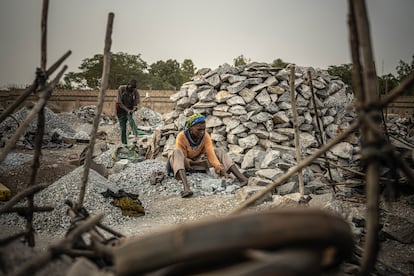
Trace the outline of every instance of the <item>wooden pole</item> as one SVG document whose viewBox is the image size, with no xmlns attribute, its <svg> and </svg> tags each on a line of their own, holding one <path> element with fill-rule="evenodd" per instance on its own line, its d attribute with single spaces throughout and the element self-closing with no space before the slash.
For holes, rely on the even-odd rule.
<svg viewBox="0 0 414 276">
<path fill-rule="evenodd" d="M 30 196 L 28 195 L 33 194 L 40 191 L 45 188 L 49 186 L 49 184 L 37 184 L 39 185 L 32 186 L 20 192 L 10 199 L 0 210 L 0 214 L 6 213 L 10 212 L 10 211 L 15 204 L 25 197 Z"/>
<path fill-rule="evenodd" d="M 315 97 L 315 93 L 313 87 L 312 76 L 310 70 L 307 71 L 308 79 L 308 80 L 312 96 L 312 101 L 315 115 L 315 119 L 317 124 L 317 128 L 320 138 L 319 143 L 319 147 L 324 144 L 325 144 L 325 140 L 323 134 L 318 110 Z M 324 153 L 324 157 L 326 161 L 326 165 L 328 170 L 330 181 L 333 182 L 333 179 L 330 167 L 326 153 Z M 336 193 L 336 189 L 334 185 L 331 185 L 332 188 L 334 193 Z"/>
<path fill-rule="evenodd" d="M 297 118 L 296 102 L 295 97 L 295 68 L 294 64 L 291 68 L 290 79 L 290 87 L 291 105 L 293 118 L 292 123 L 293 121 L 293 126 L 295 133 L 294 140 L 295 144 L 296 156 L 296 160 L 297 164 L 301 162 L 301 149 L 299 132 Z M 299 191 L 302 197 L 304 194 L 304 186 L 302 170 L 299 170 L 298 173 Z"/>
<path fill-rule="evenodd" d="M 35 139 L 35 150 L 33 158 L 32 167 L 32 171 L 29 186 L 32 186 L 36 184 L 36 178 L 38 169 L 40 166 L 39 162 L 43 140 L 45 124 L 45 113 L 44 106 L 42 106 L 38 113 L 37 120 L 37 129 Z M 49 0 L 43 0 L 43 4 L 41 26 L 41 71 L 45 72 L 46 68 L 47 52 L 47 23 Z M 33 222 L 34 195 L 28 195 L 28 204 L 29 212 L 26 217 L 26 226 L 27 234 L 26 238 L 29 246 L 34 247 L 35 245 Z M 47 79 L 43 79 L 44 83 L 40 83 L 40 87 L 45 87 Z"/>
<path fill-rule="evenodd" d="M 47 20 L 48 16 L 49 0 L 43 0 L 42 16 L 41 27 L 41 68 L 42 70 L 46 70 L 47 55 Z"/>
<path fill-rule="evenodd" d="M 22 275 L 32 275 L 52 260 L 59 256 L 68 249 L 69 249 L 74 241 L 84 233 L 88 231 L 94 227 L 102 218 L 104 214 L 97 214 L 96 216 L 90 217 L 84 222 L 69 233 L 64 240 L 49 248 L 45 253 L 41 254 L 27 262 L 22 264 L 14 271 L 10 274 L 15 276 Z"/>
<path fill-rule="evenodd" d="M 367 160 L 368 164 L 366 172 L 367 219 L 367 232 L 364 247 L 364 254 L 362 260 L 360 274 L 365 275 L 369 274 L 375 264 L 379 249 L 378 237 L 379 225 L 379 184 L 380 160 L 369 155 L 372 150 L 369 145 L 376 144 L 376 145 L 384 143 L 375 133 L 370 127 L 361 127 L 362 139 L 361 145 L 363 157 Z M 357 46 L 352 49 L 361 54 L 362 72 L 363 80 L 362 87 L 363 89 L 359 95 L 361 107 L 366 110 L 364 116 L 369 116 L 374 123 L 376 128 L 380 128 L 381 118 L 380 110 L 373 108 L 374 104 L 378 102 L 379 97 L 378 92 L 378 85 L 371 44 L 369 25 L 365 2 L 352 0 L 351 3 L 352 20 L 355 26 L 356 34 L 358 41 Z M 368 126 L 364 124 L 361 126 Z"/>
<path fill-rule="evenodd" d="M 102 82 L 99 96 L 98 97 L 98 102 L 96 114 L 94 118 L 93 125 L 93 129 L 91 133 L 91 137 L 88 149 L 86 154 L 85 161 L 84 169 L 82 177 L 82 184 L 79 196 L 78 207 L 81 207 L 83 204 L 88 178 L 89 170 L 91 163 L 92 156 L 95 143 L 97 130 L 99 125 L 100 117 L 102 112 L 106 89 L 107 89 L 110 69 L 110 50 L 112 41 L 111 36 L 112 33 L 114 14 L 109 12 L 108 17 L 106 32 L 103 62 Z"/>
</svg>

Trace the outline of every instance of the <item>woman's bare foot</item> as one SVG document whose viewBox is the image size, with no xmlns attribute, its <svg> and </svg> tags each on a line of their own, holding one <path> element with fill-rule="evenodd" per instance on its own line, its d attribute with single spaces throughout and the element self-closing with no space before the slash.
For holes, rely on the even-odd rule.
<svg viewBox="0 0 414 276">
<path fill-rule="evenodd" d="M 248 178 L 244 177 L 245 178 L 239 179 L 240 184 L 239 182 L 239 185 L 241 187 L 243 187 L 247 185 L 248 183 Z"/>
</svg>

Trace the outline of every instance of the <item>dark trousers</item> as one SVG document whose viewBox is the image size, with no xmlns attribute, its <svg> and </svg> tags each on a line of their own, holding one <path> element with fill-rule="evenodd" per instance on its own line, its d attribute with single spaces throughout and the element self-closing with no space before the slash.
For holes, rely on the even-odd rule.
<svg viewBox="0 0 414 276">
<path fill-rule="evenodd" d="M 120 126 L 121 134 L 121 141 L 123 144 L 127 144 L 127 135 L 126 131 L 127 129 L 126 122 L 128 121 L 130 125 L 132 131 L 135 136 L 139 135 L 138 134 L 137 128 L 134 120 L 132 114 L 126 113 L 118 113 L 117 115 Z"/>
</svg>

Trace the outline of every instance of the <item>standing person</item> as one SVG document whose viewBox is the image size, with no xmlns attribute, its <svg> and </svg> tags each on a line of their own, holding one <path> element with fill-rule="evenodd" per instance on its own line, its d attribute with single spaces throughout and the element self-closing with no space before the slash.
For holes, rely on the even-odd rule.
<svg viewBox="0 0 414 276">
<path fill-rule="evenodd" d="M 137 89 L 136 88 L 137 82 L 135 79 L 131 79 L 127 85 L 121 85 L 118 90 L 117 101 L 117 116 L 119 121 L 121 132 L 121 141 L 123 145 L 127 144 L 126 122 L 128 121 L 132 131 L 136 138 L 138 135 L 137 127 L 133 118 L 133 114 L 138 108 L 137 106 L 140 102 L 140 97 Z"/>
<path fill-rule="evenodd" d="M 167 165 L 167 169 L 178 179 L 182 181 L 184 189 L 181 193 L 182 198 L 194 195 L 187 182 L 186 171 L 197 170 L 205 170 L 210 167 L 214 167 L 216 174 L 226 178 L 230 177 L 228 173 L 232 173 L 238 178 L 241 187 L 247 185 L 248 179 L 242 174 L 226 152 L 221 149 L 214 148 L 209 134 L 205 131 L 206 129 L 205 116 L 198 114 L 194 114 L 187 119 L 183 130 L 177 135 L 175 148 L 169 158 Z"/>
</svg>

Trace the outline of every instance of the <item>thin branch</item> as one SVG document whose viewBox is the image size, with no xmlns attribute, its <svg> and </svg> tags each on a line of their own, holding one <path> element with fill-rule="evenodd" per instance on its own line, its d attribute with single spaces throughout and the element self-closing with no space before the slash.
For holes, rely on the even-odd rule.
<svg viewBox="0 0 414 276">
<path fill-rule="evenodd" d="M 13 241 L 22 237 L 26 236 L 27 234 L 27 232 L 21 232 L 19 233 L 18 233 L 3 239 L 0 239 L 0 246 L 4 246 Z"/>
<path fill-rule="evenodd" d="M 34 274 L 52 260 L 58 257 L 63 253 L 69 249 L 71 244 L 76 240 L 84 233 L 88 231 L 94 227 L 102 218 L 104 214 L 99 214 L 89 218 L 83 223 L 76 228 L 67 235 L 65 239 L 59 242 L 55 245 L 50 247 L 45 253 L 28 261 L 29 262 L 24 263 L 11 274 L 17 276 L 20 275 L 32 275 Z"/>
<path fill-rule="evenodd" d="M 0 210 L 0 214 L 9 212 L 15 204 L 21 200 L 22 199 L 30 195 L 40 191 L 49 186 L 51 184 L 39 184 L 30 187 L 20 192 L 10 199 Z"/>
<path fill-rule="evenodd" d="M 319 146 L 319 147 L 324 144 L 325 144 L 325 140 L 323 134 L 318 110 L 314 91 L 313 86 L 311 71 L 309 69 L 307 72 L 308 77 L 308 81 L 311 92 L 312 97 L 312 101 L 315 115 L 315 119 L 317 124 L 317 129 L 320 137 Z M 329 177 L 331 182 L 333 182 L 333 179 L 331 171 L 326 153 L 324 153 L 324 157 L 326 161 L 326 165 L 328 170 Z M 336 193 L 336 187 L 332 185 L 333 192 Z"/>
<path fill-rule="evenodd" d="M 365 1 L 359 1 L 353 0 L 353 4 L 354 20 L 357 31 L 359 45 L 358 49 L 362 52 L 361 58 L 363 65 L 362 73 L 364 81 L 363 85 L 365 101 L 361 101 L 361 108 L 372 118 L 376 128 L 380 128 L 381 109 L 374 105 L 379 99 L 377 74 L 375 68 L 371 42 L 371 38 L 368 18 Z M 361 265 L 361 275 L 366 275 L 371 271 L 375 264 L 378 253 L 379 208 L 379 184 L 380 160 L 373 158 L 370 156 L 365 156 L 369 162 L 367 166 L 366 179 L 367 213 L 367 231 L 364 248 L 364 254 Z M 363 127 L 361 131 L 363 139 L 362 150 L 365 151 L 366 145 L 380 143 L 380 138 L 374 132 L 372 127 L 365 128 Z M 365 115 L 361 112 L 360 116 Z"/>
<path fill-rule="evenodd" d="M 107 90 L 110 67 L 110 50 L 112 41 L 111 38 L 113 24 L 114 14 L 109 12 L 106 32 L 103 62 L 102 84 L 101 86 L 96 113 L 93 123 L 93 128 L 91 132 L 91 137 L 88 149 L 86 154 L 85 161 L 84 169 L 82 177 L 82 184 L 79 196 L 78 207 L 82 206 L 83 204 L 86 188 L 88 180 L 89 170 L 91 163 L 92 156 L 95 143 L 97 130 L 99 125 L 100 117 L 102 112 L 106 89 Z"/>
<path fill-rule="evenodd" d="M 292 123 L 293 121 L 294 134 L 295 132 L 294 141 L 295 145 L 296 161 L 298 163 L 300 163 L 302 158 L 301 157 L 301 152 L 300 139 L 297 120 L 296 102 L 295 99 L 295 65 L 291 66 L 290 79 L 290 88 L 291 106 L 293 118 Z M 299 191 L 302 197 L 304 194 L 304 186 L 302 170 L 298 170 L 298 179 Z"/>
<path fill-rule="evenodd" d="M 41 68 L 44 72 L 46 70 L 47 54 L 47 21 L 49 4 L 49 0 L 43 0 L 42 14 L 41 27 Z"/>
</svg>

